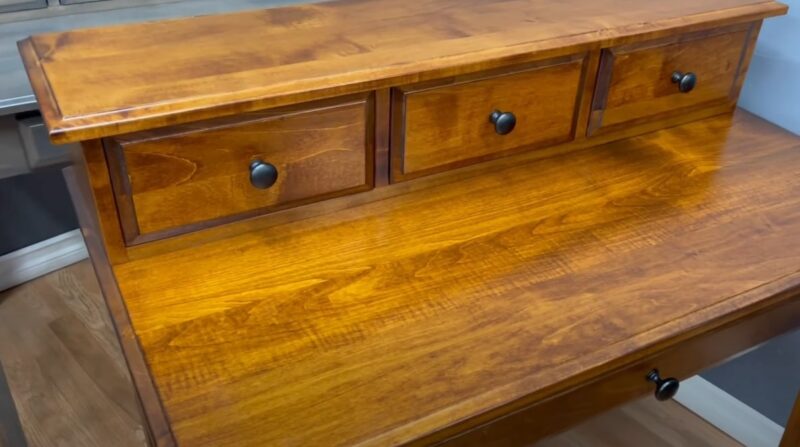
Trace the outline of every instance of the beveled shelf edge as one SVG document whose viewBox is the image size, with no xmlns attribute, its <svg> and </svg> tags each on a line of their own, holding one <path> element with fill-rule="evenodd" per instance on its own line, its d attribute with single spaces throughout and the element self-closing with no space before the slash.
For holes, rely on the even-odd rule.
<svg viewBox="0 0 800 447">
<path fill-rule="evenodd" d="M 407 83 L 424 81 L 527 61 L 531 61 L 628 43 L 635 40 L 653 39 L 672 33 L 686 32 L 761 19 L 784 14 L 788 11 L 788 6 L 772 0 L 760 3 L 687 16 L 678 17 L 610 30 L 600 30 L 589 33 L 445 57 L 434 61 L 424 60 L 411 63 L 339 74 L 321 79 L 300 80 L 291 86 L 270 85 L 217 97 L 196 96 L 173 102 L 144 104 L 126 109 L 74 116 L 63 116 L 30 37 L 18 42 L 19 49 L 51 139 L 56 145 L 194 121 L 207 119 L 395 86 Z"/>
</svg>

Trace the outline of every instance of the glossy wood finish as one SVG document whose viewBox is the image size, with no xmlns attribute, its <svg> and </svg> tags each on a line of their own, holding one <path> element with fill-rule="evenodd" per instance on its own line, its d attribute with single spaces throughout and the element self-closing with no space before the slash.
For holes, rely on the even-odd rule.
<svg viewBox="0 0 800 447">
<path fill-rule="evenodd" d="M 796 400 L 788 421 L 787 422 L 785 431 L 780 444 L 780 447 L 796 447 L 800 446 L 800 392 L 798 392 Z"/>
<path fill-rule="evenodd" d="M 515 156 L 459 173 L 453 180 L 418 190 L 397 184 L 398 195 L 308 219 L 118 264 L 113 268 L 132 324 L 177 443 L 187 445 L 263 445 L 277 442 L 310 445 L 427 443 L 443 439 L 630 368 L 644 370 L 642 360 L 667 358 L 681 346 L 706 334 L 721 334 L 729 352 L 758 342 L 798 319 L 756 318 L 771 309 L 796 309 L 800 241 L 793 237 L 800 228 L 800 139 L 744 113 L 733 121 L 720 117 L 571 154 L 525 162 Z M 720 358 L 699 345 L 678 375 Z M 643 377 L 639 383 L 621 385 L 622 394 L 651 392 Z M 724 332 L 736 321 L 742 329 Z"/>
<path fill-rule="evenodd" d="M 126 242 L 138 243 L 272 210 L 370 189 L 373 184 L 374 102 L 371 96 L 359 97 L 312 105 L 301 105 L 209 122 L 203 122 L 117 137 L 106 141 L 106 152 Z M 258 189 L 250 183 L 250 163 L 256 159 L 275 165 L 278 171 L 277 182 L 267 189 Z"/>
<path fill-rule="evenodd" d="M 70 447 L 142 447 L 142 426 L 135 412 L 136 403 L 131 382 L 125 371 L 124 362 L 111 322 L 106 316 L 102 294 L 89 261 L 84 261 L 0 294 L 0 321 L 12 323 L 0 325 L 0 333 L 5 343 L 0 346 L 0 361 L 19 365 L 10 377 L 11 394 L 23 399 L 22 416 L 26 422 L 23 430 L 33 435 L 30 447 L 50 447 L 61 444 Z M 581 447 L 590 439 L 593 447 L 640 447 L 644 444 L 651 447 L 684 447 L 688 441 L 690 446 L 741 447 L 728 437 L 677 403 L 663 403 L 645 399 L 602 415 L 555 437 L 542 442 L 537 447 Z M 55 398 L 51 388 L 52 384 L 72 396 L 71 401 Z M 57 350 L 61 355 L 33 357 L 30 352 L 52 352 L 58 346 L 65 347 Z M 123 424 L 107 430 L 108 423 L 120 414 L 130 416 L 121 418 Z M 0 436 L 0 447 L 21 447 L 16 440 L 4 444 Z M 90 416 L 74 409 L 88 409 L 93 412 Z M 47 394 L 51 399 L 27 398 Z M 57 381 L 41 380 L 40 373 Z M 49 371 L 59 371 L 50 377 Z M 25 326 L 25 331 L 15 330 Z M 103 392 L 93 392 L 96 387 Z"/>
<path fill-rule="evenodd" d="M 412 83 L 593 50 L 690 31 L 752 21 L 786 12 L 786 6 L 770 0 L 670 0 L 602 0 L 590 2 L 583 0 L 508 0 L 489 2 L 478 0 L 431 0 L 420 2 L 389 0 L 342 0 L 241 13 L 38 35 L 19 44 L 29 76 L 54 142 L 78 141 L 359 92 Z"/>
<path fill-rule="evenodd" d="M 617 129 L 646 121 L 681 115 L 687 111 L 726 103 L 732 108 L 738 95 L 755 39 L 750 36 L 757 33 L 760 23 L 754 23 L 677 36 L 651 42 L 636 43 L 604 50 L 602 58 L 589 130 L 589 134 Z M 696 87 L 690 92 L 682 93 L 670 78 L 675 71 L 696 73 L 698 80 Z"/>
<path fill-rule="evenodd" d="M 481 446 L 519 446 L 526 445 L 555 431 L 567 429 L 572 424 L 641 396 L 646 395 L 653 399 L 654 384 L 644 379 L 651 370 L 657 369 L 665 376 L 685 379 L 744 350 L 797 327 L 800 315 L 800 283 L 796 277 L 788 282 L 779 282 L 766 285 L 766 290 L 748 292 L 763 296 L 776 290 L 782 291 L 757 309 L 748 309 L 741 313 L 734 312 L 697 333 L 688 332 L 683 340 L 674 347 L 649 356 L 631 365 L 612 371 L 599 379 L 579 384 L 566 392 L 551 399 L 524 408 L 469 432 L 459 435 L 445 443 L 448 447 Z M 712 331 L 703 332 L 713 325 Z"/>
<path fill-rule="evenodd" d="M 270 228 L 311 217 L 319 216 L 413 192 L 422 191 L 435 186 L 458 181 L 465 175 L 477 175 L 489 166 L 483 162 L 456 169 L 422 177 L 407 182 L 395 183 L 391 188 L 376 188 L 367 192 L 334 198 L 308 205 L 280 210 L 248 219 L 240 220 L 200 231 L 138 245 L 124 246 L 116 212 L 105 208 L 98 214 L 107 239 L 112 245 L 107 248 L 116 255 L 113 262 L 125 262 L 131 259 L 143 259 L 151 256 L 185 248 L 253 231 L 265 231 Z M 516 163 L 548 158 L 573 152 L 624 138 L 628 138 L 656 130 L 707 117 L 709 113 L 719 115 L 729 111 L 729 105 L 689 112 L 684 115 L 628 127 L 619 131 L 587 138 L 580 131 L 574 140 L 563 144 L 530 150 L 522 150 L 504 160 L 493 160 L 491 170 Z M 95 169 L 89 171 L 94 183 L 105 186 L 108 182 L 108 172 L 101 169 L 106 157 L 94 157 L 94 141 L 84 143 L 85 155 Z M 115 201 L 109 189 L 97 187 L 92 190 L 100 202 Z M 585 129 L 591 94 L 586 94 L 579 121 Z M 377 166 L 379 158 L 376 153 L 376 183 L 381 171 Z"/>
<path fill-rule="evenodd" d="M 37 36 L 19 44 L 52 137 L 58 141 L 83 140 L 71 180 L 87 242 L 131 372 L 152 445 L 358 445 L 528 443 L 651 389 L 643 376 L 654 366 L 681 377 L 795 326 L 800 317 L 800 243 L 788 239 L 800 229 L 800 140 L 744 113 L 734 121 L 724 116 L 610 144 L 601 143 L 725 112 L 734 106 L 761 19 L 787 10 L 777 2 L 748 0 L 674 1 L 457 1 L 338 0 L 334 2 L 229 15 Z M 698 63 L 699 88 L 678 100 L 651 80 L 669 65 Z M 278 183 L 266 191 L 250 187 L 247 168 L 256 157 L 278 165 Z M 516 113 L 517 129 L 499 137 L 487 118 L 494 109 Z M 450 169 L 501 156 L 508 157 L 455 171 Z M 587 128 L 601 124 L 602 131 L 587 138 Z"/>
<path fill-rule="evenodd" d="M 566 142 L 572 138 L 576 124 L 587 60 L 585 54 L 556 60 L 542 61 L 533 65 L 507 68 L 500 73 L 482 73 L 394 89 L 393 111 L 395 119 L 392 130 L 393 136 L 392 179 L 397 181 L 472 163 L 516 151 Z M 488 118 L 494 110 L 513 113 L 517 123 L 512 132 L 506 135 L 499 135 Z"/>
</svg>

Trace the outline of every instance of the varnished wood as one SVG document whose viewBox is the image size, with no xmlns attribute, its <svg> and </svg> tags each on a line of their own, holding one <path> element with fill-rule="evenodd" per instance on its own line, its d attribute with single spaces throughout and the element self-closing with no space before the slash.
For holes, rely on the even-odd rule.
<svg viewBox="0 0 800 447">
<path fill-rule="evenodd" d="M 612 141 L 630 137 L 700 119 L 729 112 L 731 106 L 725 105 L 689 111 L 680 116 L 647 122 L 589 138 L 579 138 L 564 144 L 530 150 L 522 150 L 515 154 L 486 163 L 479 163 L 415 179 L 411 182 L 396 183 L 389 187 L 378 188 L 367 192 L 335 198 L 312 204 L 277 211 L 260 215 L 250 219 L 236 220 L 230 223 L 175 237 L 127 247 L 120 242 L 114 250 L 122 253 L 113 263 L 122 263 L 130 259 L 139 259 L 180 249 L 253 231 L 263 231 L 269 228 L 300 220 L 366 204 L 448 183 L 460 181 L 464 176 L 474 175 L 487 169 L 492 171 L 517 164 L 562 155 Z M 120 232 L 117 217 L 113 210 L 99 213 L 103 222 L 109 221 L 108 233 Z M 97 171 L 100 184 L 107 182 L 108 172 Z M 96 193 L 102 195 L 105 188 L 97 188 Z M 90 143 L 85 150 L 93 150 Z M 99 158 L 98 163 L 105 160 L 104 156 Z"/>
<path fill-rule="evenodd" d="M 106 152 L 125 236 L 128 243 L 138 243 L 256 214 L 370 189 L 373 185 L 374 105 L 372 97 L 363 96 L 341 99 L 329 104 L 303 105 L 260 113 L 253 113 L 228 119 L 172 127 L 162 131 L 153 131 L 117 137 L 106 141 Z M 254 188 L 250 182 L 250 164 L 254 159 L 274 164 L 278 172 L 277 182 L 267 189 Z"/>
<path fill-rule="evenodd" d="M 375 149 L 375 166 L 374 183 L 376 187 L 387 185 L 389 183 L 390 157 L 391 94 L 389 89 L 380 89 L 375 92 L 375 141 L 374 145 Z"/>
<path fill-rule="evenodd" d="M 397 111 L 392 132 L 396 137 L 393 145 L 392 180 L 397 181 L 497 157 L 510 152 L 566 142 L 573 138 L 581 96 L 585 54 L 554 61 L 543 61 L 531 66 L 509 68 L 500 74 L 478 74 L 397 89 L 394 107 Z M 498 135 L 488 117 L 495 110 L 514 113 L 518 122 L 513 131 L 506 135 Z"/>
<path fill-rule="evenodd" d="M 728 28 L 678 36 L 657 41 L 632 44 L 605 51 L 597 88 L 592 121 L 589 126 L 589 134 L 617 129 L 644 121 L 680 115 L 689 109 L 693 110 L 718 104 L 729 104 L 732 108 L 739 93 L 746 69 L 746 63 L 755 41 L 751 36 L 757 33 L 759 23 L 738 25 Z M 674 71 L 693 72 L 698 76 L 697 86 L 690 92 L 682 94 L 671 80 L 671 76 Z"/>
<path fill-rule="evenodd" d="M 738 101 L 743 86 L 749 69 L 751 60 L 756 47 L 756 42 L 758 38 L 762 24 L 762 20 L 761 21 L 753 22 L 748 31 L 747 41 L 745 45 L 745 50 L 740 61 L 740 65 L 734 86 L 732 87 L 731 94 L 731 101 Z"/>
<path fill-rule="evenodd" d="M 73 148 L 70 153 L 73 164 L 65 172 L 72 184 L 68 184 L 75 209 L 81 225 L 81 229 L 85 239 L 94 239 L 103 252 L 109 263 L 124 262 L 127 258 L 127 252 L 121 228 L 115 196 L 111 185 L 110 172 L 100 140 L 91 140 L 83 143 L 80 148 Z M 88 216 L 82 222 L 79 218 L 82 214 Z"/>
<path fill-rule="evenodd" d="M 22 411 L 26 422 L 24 430 L 32 435 L 31 447 L 52 447 L 60 442 L 68 446 L 93 447 L 142 447 L 142 425 L 136 414 L 132 385 L 125 371 L 124 363 L 111 322 L 106 318 L 100 289 L 89 261 L 84 261 L 0 294 L 0 321 L 14 321 L 0 327 L 4 343 L 0 347 L 0 360 L 18 365 L 12 377 L 13 394 L 26 398 Z M 594 418 L 566 432 L 544 441 L 536 447 L 579 447 L 590 441 L 593 447 L 681 447 L 690 446 L 739 447 L 730 438 L 678 404 L 657 402 L 651 399 L 644 399 Z M 61 393 L 52 393 L 51 382 L 39 379 L 38 371 L 59 371 L 54 377 L 57 388 L 77 388 L 70 403 L 56 397 Z M 64 346 L 63 355 L 34 357 L 32 353 L 53 346 Z M 118 414 L 124 414 L 123 424 L 110 431 L 104 426 Z M 96 413 L 90 417 L 80 414 L 75 408 L 95 409 Z M 4 444 L 0 436 L 0 447 L 21 447 L 16 440 Z M 93 380 L 102 391 L 98 393 L 85 387 Z M 26 399 L 33 395 L 48 395 L 48 399 Z M 16 327 L 25 327 L 26 331 L 15 331 Z M 25 347 L 21 353 L 15 347 Z"/>
<path fill-rule="evenodd" d="M 649 391 L 644 375 L 655 366 L 680 378 L 793 327 L 800 318 L 800 246 L 788 239 L 800 229 L 799 139 L 743 113 L 732 123 L 728 115 L 602 146 L 606 142 L 731 111 L 741 86 L 761 19 L 787 10 L 779 2 L 754 0 L 567 2 L 431 0 L 415 4 L 393 0 L 343 0 L 326 3 L 213 17 L 36 36 L 19 45 L 54 140 L 84 139 L 71 182 L 94 263 L 131 372 L 153 445 L 431 445 L 520 445 Z M 280 181 L 268 191 L 254 191 L 247 178 L 249 161 L 276 158 Z M 676 69 L 698 72 L 700 84 L 689 96 L 653 81 Z M 516 113 L 518 127 L 507 136 L 496 135 L 487 117 L 495 109 Z M 146 48 L 158 42 L 158 56 Z"/>
<path fill-rule="evenodd" d="M 800 139 L 744 113 L 733 121 L 720 117 L 579 152 L 521 163 L 496 163 L 461 172 L 457 179 L 342 210 L 116 265 L 114 271 L 131 320 L 179 445 L 349 444 L 380 445 L 438 440 L 486 422 L 630 367 L 644 369 L 642 360 L 662 357 L 703 334 L 723 334 L 727 324 L 749 320 L 775 306 L 798 306 L 794 291 L 800 247 L 792 236 L 799 230 Z M 784 327 L 776 318 L 725 338 L 731 350 L 754 344 Z M 701 350 L 676 373 L 682 375 L 720 358 Z M 646 393 L 650 386 L 643 380 L 620 389 Z"/>
<path fill-rule="evenodd" d="M 599 79 L 597 79 L 603 50 L 598 49 L 589 52 L 586 57 L 583 74 L 581 75 L 582 83 L 582 91 L 580 95 L 580 100 L 578 104 L 578 114 L 574 130 L 573 141 L 579 144 L 588 137 L 586 130 L 588 128 L 591 117 L 593 97 Z"/>
<path fill-rule="evenodd" d="M 685 379 L 744 350 L 795 328 L 800 317 L 800 285 L 800 278 L 796 275 L 789 280 L 765 285 L 766 290 L 748 292 L 767 296 L 775 291 L 781 291 L 764 304 L 765 309 L 748 309 L 742 313 L 733 312 L 720 321 L 709 324 L 702 333 L 686 334 L 686 338 L 674 347 L 638 361 L 634 364 L 610 371 L 603 378 L 578 384 L 568 391 L 551 399 L 514 412 L 498 420 L 493 420 L 475 430 L 457 435 L 443 444 L 449 447 L 482 446 L 517 446 L 526 445 L 557 431 L 567 429 L 570 425 L 644 395 L 652 396 L 654 384 L 644 379 L 651 370 L 657 369 L 664 375 Z"/>
<path fill-rule="evenodd" d="M 786 6 L 773 1 L 751 0 L 672 1 L 650 0 L 555 1 L 513 0 L 490 2 L 475 0 L 431 0 L 420 2 L 389 0 L 341 0 L 329 2 L 224 15 L 38 35 L 20 43 L 20 49 L 52 139 L 57 142 L 78 141 L 342 95 L 407 84 L 566 55 L 736 23 L 750 22 L 786 12 Z"/>
<path fill-rule="evenodd" d="M 780 443 L 780 447 L 796 447 L 800 446 L 800 392 L 798 392 L 792 411 L 786 425 L 786 429 Z"/>
</svg>

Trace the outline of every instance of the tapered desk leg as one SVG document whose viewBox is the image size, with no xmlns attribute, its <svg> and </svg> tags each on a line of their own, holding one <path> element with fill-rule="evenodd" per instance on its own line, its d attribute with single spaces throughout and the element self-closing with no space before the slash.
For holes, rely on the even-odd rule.
<svg viewBox="0 0 800 447">
<path fill-rule="evenodd" d="M 785 431 L 780 444 L 780 447 L 800 447 L 800 391 L 798 393 L 792 412 L 787 422 Z"/>
</svg>

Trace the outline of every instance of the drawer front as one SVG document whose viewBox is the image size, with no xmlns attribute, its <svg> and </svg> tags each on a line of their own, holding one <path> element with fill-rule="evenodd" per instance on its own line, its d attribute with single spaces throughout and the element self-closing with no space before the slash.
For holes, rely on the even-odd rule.
<svg viewBox="0 0 800 447">
<path fill-rule="evenodd" d="M 589 135 L 615 130 L 652 120 L 667 118 L 700 108 L 729 103 L 733 107 L 740 87 L 739 77 L 744 76 L 751 33 L 757 32 L 751 24 L 690 34 L 664 40 L 618 47 L 603 51 L 589 128 Z"/>
<path fill-rule="evenodd" d="M 568 141 L 573 137 L 584 62 L 584 56 L 576 56 L 555 61 L 540 62 L 502 73 L 486 73 L 455 78 L 430 84 L 421 84 L 395 89 L 392 94 L 392 181 L 399 181 L 500 156 L 520 150 Z M 490 117 L 494 111 L 504 112 L 499 125 L 492 122 Z M 507 124 L 511 114 L 517 123 L 509 133 L 500 134 L 508 129 Z"/>
<path fill-rule="evenodd" d="M 364 95 L 356 98 L 249 114 L 224 120 L 179 126 L 162 131 L 135 134 L 104 141 L 123 231 L 128 244 L 144 242 L 258 214 L 371 188 L 374 170 L 372 160 L 373 100 Z M 252 163 L 262 162 L 257 168 Z"/>
</svg>

